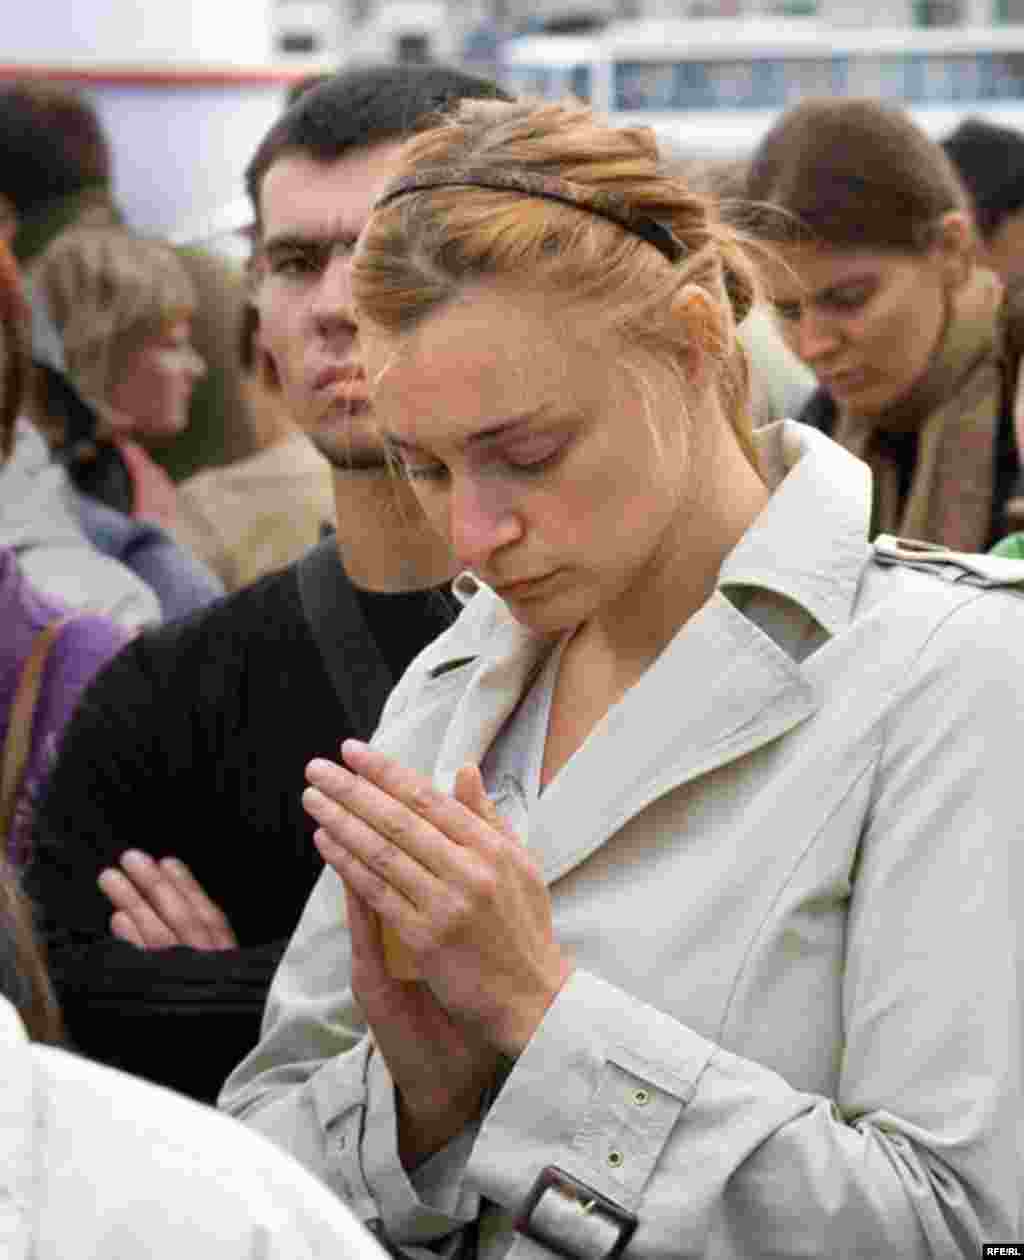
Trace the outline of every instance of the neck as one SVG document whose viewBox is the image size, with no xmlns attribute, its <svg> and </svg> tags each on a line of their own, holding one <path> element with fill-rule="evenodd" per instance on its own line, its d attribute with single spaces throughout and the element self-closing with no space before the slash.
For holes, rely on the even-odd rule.
<svg viewBox="0 0 1024 1260">
<path fill-rule="evenodd" d="M 758 471 L 752 467 L 723 419 L 720 426 L 708 424 L 708 430 L 720 429 L 700 460 L 703 470 L 694 476 L 695 493 L 680 507 L 676 522 L 652 563 L 622 595 L 582 627 L 575 640 L 590 643 L 595 652 L 602 654 L 619 676 L 624 687 L 631 685 L 656 659 L 680 629 L 714 594 L 723 562 L 766 506 L 771 493 Z"/>
<path fill-rule="evenodd" d="M 398 592 L 437 586 L 453 578 L 457 569 L 448 546 L 426 522 L 411 490 L 390 471 L 337 471 L 333 474 L 339 552 L 348 577 L 357 586 L 371 591 Z"/>
<path fill-rule="evenodd" d="M 257 451 L 267 450 L 289 440 L 299 431 L 285 407 L 279 391 L 264 387 L 250 376 L 242 380 L 242 393 L 249 417 L 253 445 Z"/>
</svg>

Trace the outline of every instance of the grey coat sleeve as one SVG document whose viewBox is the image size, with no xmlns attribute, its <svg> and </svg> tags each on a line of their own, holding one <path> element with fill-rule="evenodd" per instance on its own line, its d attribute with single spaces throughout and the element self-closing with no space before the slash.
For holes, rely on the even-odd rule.
<svg viewBox="0 0 1024 1260">
<path fill-rule="evenodd" d="M 386 1236 L 401 1241 L 413 1256 L 419 1244 L 433 1243 L 432 1256 L 454 1249 L 461 1227 L 476 1216 L 480 1196 L 463 1185 L 461 1175 L 471 1152 L 476 1126 L 463 1133 L 408 1177 L 399 1159 L 393 1083 L 383 1058 L 375 1048 L 348 983 L 351 954 L 341 882 L 333 869 L 324 869 L 271 986 L 260 1043 L 228 1078 L 217 1105 L 282 1146 L 325 1182 L 362 1221 L 379 1223 Z"/>
</svg>

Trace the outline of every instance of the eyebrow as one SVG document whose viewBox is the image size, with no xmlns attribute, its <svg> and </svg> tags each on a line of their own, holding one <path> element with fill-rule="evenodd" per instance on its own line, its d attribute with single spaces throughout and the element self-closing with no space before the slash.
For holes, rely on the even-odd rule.
<svg viewBox="0 0 1024 1260">
<path fill-rule="evenodd" d="M 806 296 L 806 300 L 815 302 L 829 299 L 834 294 L 848 288 L 873 283 L 875 279 L 874 273 L 864 273 L 862 274 L 854 274 Z"/>
<path fill-rule="evenodd" d="M 485 445 L 528 426 L 531 422 L 550 413 L 551 408 L 542 406 L 532 411 L 511 417 L 485 429 L 475 432 L 460 440 L 457 445 L 464 449 L 479 445 Z M 384 432 L 385 442 L 397 451 L 410 451 L 423 449 L 416 444 L 405 440 L 393 434 Z"/>
<path fill-rule="evenodd" d="M 265 240 L 262 245 L 264 253 L 277 252 L 288 249 L 304 252 L 317 253 L 330 250 L 339 245 L 351 246 L 358 237 L 358 233 L 343 232 L 326 235 L 303 234 L 298 232 L 284 232 Z"/>
</svg>

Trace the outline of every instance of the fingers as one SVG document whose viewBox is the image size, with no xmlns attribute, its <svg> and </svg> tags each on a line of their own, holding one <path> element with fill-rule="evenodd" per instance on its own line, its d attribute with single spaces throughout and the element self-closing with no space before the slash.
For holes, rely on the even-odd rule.
<svg viewBox="0 0 1024 1260">
<path fill-rule="evenodd" d="M 98 885 L 116 909 L 111 921 L 111 930 L 122 939 L 128 940 L 141 948 L 157 950 L 171 947 L 180 943 L 168 925 L 141 895 L 132 880 L 118 868 L 111 868 L 102 872 L 98 879 Z"/>
<path fill-rule="evenodd" d="M 388 974 L 382 947 L 380 922 L 362 899 L 343 881 L 346 904 L 346 920 L 352 945 L 352 987 L 363 996 L 365 990 L 372 992 L 388 983 Z"/>
<path fill-rule="evenodd" d="M 112 916 L 110 922 L 111 933 L 115 936 L 140 949 L 146 949 L 145 940 L 129 914 L 123 911 L 117 911 Z"/>
<path fill-rule="evenodd" d="M 444 898 L 444 888 L 427 870 L 358 820 L 339 811 L 338 806 L 311 787 L 304 792 L 303 803 L 308 812 L 322 824 L 313 835 L 314 842 L 324 861 L 336 871 L 349 891 L 353 892 L 374 912 L 414 938 L 422 936 L 425 916 L 421 909 Z"/>
<path fill-rule="evenodd" d="M 438 882 L 456 884 L 472 882 L 481 867 L 480 857 L 500 843 L 501 837 L 463 804 L 438 792 L 423 777 L 395 767 L 386 788 L 331 762 L 316 759 L 306 769 L 311 786 L 303 795 L 303 806 L 328 834 L 328 838 L 344 847 L 416 906 L 425 907 L 438 893 Z M 477 833 L 471 846 L 465 843 L 471 828 Z"/>
<path fill-rule="evenodd" d="M 354 774 L 356 783 L 372 784 L 387 798 L 399 802 L 458 845 L 486 853 L 492 852 L 495 844 L 494 826 L 488 823 L 482 824 L 482 815 L 467 806 L 463 801 L 437 789 L 428 778 L 399 764 L 386 755 L 356 740 L 346 740 L 342 746 L 342 759 Z M 470 772 L 476 776 L 478 797 L 490 805 L 479 779 L 479 772 L 473 768 Z M 353 788 L 353 800 L 358 801 L 358 791 Z M 469 767 L 463 767 L 458 773 L 463 776 Z"/>
<path fill-rule="evenodd" d="M 161 871 L 177 888 L 190 905 L 197 921 L 204 926 L 212 942 L 212 948 L 220 950 L 238 948 L 238 943 L 227 917 L 221 909 L 207 894 L 186 864 L 179 859 L 165 856 L 159 863 Z"/>
<path fill-rule="evenodd" d="M 120 938 L 146 949 L 161 949 L 179 945 L 209 951 L 233 948 L 238 944 L 224 914 L 207 895 L 184 864 L 173 858 L 165 858 L 158 863 L 142 851 L 130 850 L 122 855 L 120 867 L 108 869 L 101 873 L 98 884 L 116 910 L 111 922 L 111 931 Z"/>
<path fill-rule="evenodd" d="M 485 790 L 482 777 L 477 766 L 468 762 L 457 771 L 454 788 L 454 796 L 463 805 L 491 826 L 514 839 L 514 834 L 506 821 L 500 814 Z"/>
</svg>

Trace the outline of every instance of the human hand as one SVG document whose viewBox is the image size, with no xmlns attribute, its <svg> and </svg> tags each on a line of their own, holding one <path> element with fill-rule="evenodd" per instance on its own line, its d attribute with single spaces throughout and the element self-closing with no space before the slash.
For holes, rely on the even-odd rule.
<svg viewBox="0 0 1024 1260">
<path fill-rule="evenodd" d="M 343 880 L 352 948 L 351 985 L 395 1084 L 399 1154 L 405 1168 L 410 1171 L 453 1137 L 478 1114 L 483 1094 L 492 1083 L 500 1056 L 473 1030 L 448 1014 L 425 983 L 410 983 L 419 979 L 416 965 L 400 940 Z M 462 801 L 469 808 L 477 807 L 489 820 L 497 814 L 488 798 L 478 801 L 467 796 Z"/>
<path fill-rule="evenodd" d="M 227 917 L 209 897 L 185 864 L 171 856 L 157 861 L 139 850 L 127 850 L 121 857 L 119 867 L 105 869 L 98 878 L 98 885 L 116 909 L 109 922 L 112 934 L 144 950 L 157 950 L 182 945 L 201 951 L 218 951 L 237 948 L 238 943 Z"/>
<path fill-rule="evenodd" d="M 418 973 L 449 1016 L 473 1029 L 494 1051 L 514 1057 L 523 1049 L 572 969 L 553 937 L 550 898 L 536 865 L 510 828 L 492 810 L 475 766 L 460 769 L 454 798 L 436 790 L 429 780 L 357 741 L 346 741 L 341 751 L 349 769 L 320 759 L 309 764 L 304 805 L 320 825 L 315 838 L 320 853 L 358 897 L 395 931 L 415 961 Z"/>
<path fill-rule="evenodd" d="M 379 918 L 351 887 L 343 881 L 352 951 L 351 987 L 395 1084 L 399 1155 L 408 1172 L 456 1136 L 479 1112 L 483 1095 L 493 1081 L 500 1057 L 476 1032 L 449 1014 L 424 982 L 397 980 L 387 967 Z"/>
</svg>

